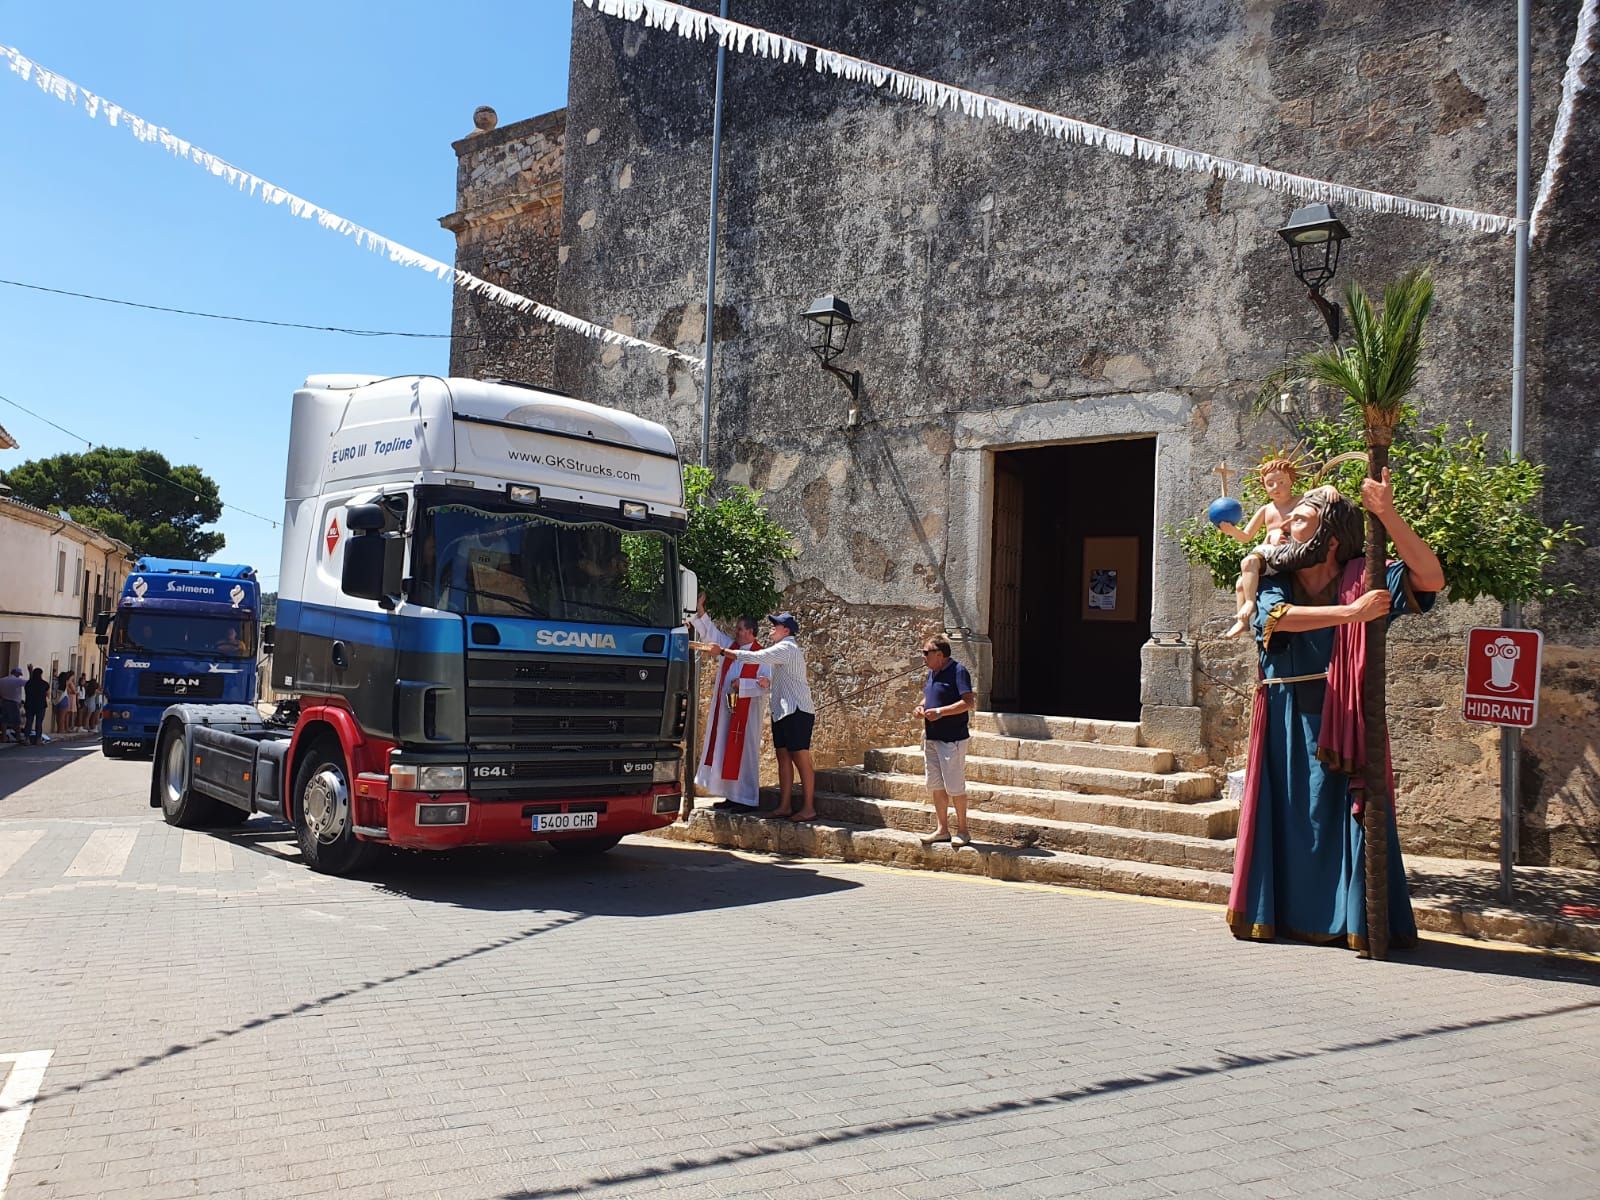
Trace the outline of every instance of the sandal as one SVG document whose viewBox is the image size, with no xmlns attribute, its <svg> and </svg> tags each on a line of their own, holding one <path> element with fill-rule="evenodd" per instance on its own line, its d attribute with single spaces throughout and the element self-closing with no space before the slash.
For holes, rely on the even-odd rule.
<svg viewBox="0 0 1600 1200">
<path fill-rule="evenodd" d="M 935 833 L 923 836 L 920 840 L 923 847 L 930 847 L 937 844 L 952 842 L 952 835 L 948 832 L 935 832 Z"/>
</svg>

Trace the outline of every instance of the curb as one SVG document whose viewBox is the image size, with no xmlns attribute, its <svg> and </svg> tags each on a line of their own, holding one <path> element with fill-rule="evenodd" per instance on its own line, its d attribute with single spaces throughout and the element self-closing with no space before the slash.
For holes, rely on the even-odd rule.
<svg viewBox="0 0 1600 1200">
<path fill-rule="evenodd" d="M 667 840 L 768 854 L 879 864 L 897 867 L 1220 905 L 1226 902 L 1231 874 L 1100 858 L 1068 852 L 980 844 L 956 851 L 947 845 L 924 847 L 917 834 L 823 820 L 803 824 L 698 808 L 685 820 L 652 832 L 652 836 Z M 1413 906 L 1419 930 L 1469 939 L 1600 956 L 1600 921 L 1552 916 L 1510 908 L 1461 901 L 1438 895 L 1414 895 Z"/>
</svg>

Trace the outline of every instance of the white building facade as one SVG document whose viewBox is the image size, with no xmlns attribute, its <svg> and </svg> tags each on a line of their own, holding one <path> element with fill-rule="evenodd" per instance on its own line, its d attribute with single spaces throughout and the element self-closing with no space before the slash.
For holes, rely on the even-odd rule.
<svg viewBox="0 0 1600 1200">
<path fill-rule="evenodd" d="M 93 641 L 95 613 L 113 608 L 133 562 L 129 546 L 98 531 L 11 498 L 0 495 L 0 674 L 15 666 L 44 668 L 51 681 L 63 670 L 101 677 L 104 666 L 103 650 Z"/>
</svg>

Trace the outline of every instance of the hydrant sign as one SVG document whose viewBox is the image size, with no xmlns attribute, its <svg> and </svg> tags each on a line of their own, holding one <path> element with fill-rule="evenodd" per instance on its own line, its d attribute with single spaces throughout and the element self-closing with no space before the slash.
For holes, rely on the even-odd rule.
<svg viewBox="0 0 1600 1200">
<path fill-rule="evenodd" d="M 1537 721 L 1542 642 L 1542 634 L 1536 630 L 1496 628 L 1475 628 L 1468 631 L 1463 717 L 1469 721 L 1532 728 Z"/>
</svg>

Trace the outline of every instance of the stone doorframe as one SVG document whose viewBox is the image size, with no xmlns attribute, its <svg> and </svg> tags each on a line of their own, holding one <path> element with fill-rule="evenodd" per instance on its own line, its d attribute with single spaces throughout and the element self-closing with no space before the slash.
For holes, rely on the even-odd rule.
<svg viewBox="0 0 1600 1200">
<path fill-rule="evenodd" d="M 1180 524 L 1192 516 L 1191 399 L 1173 392 L 1159 391 L 1033 403 L 1003 410 L 958 415 L 948 475 L 945 624 L 955 654 L 976 671 L 980 706 L 988 707 L 993 666 L 990 620 L 991 558 L 995 457 L 999 452 L 1050 445 L 1154 437 L 1156 441 L 1155 537 L 1152 570 L 1152 639 L 1141 650 L 1141 721 L 1199 749 L 1199 710 L 1194 707 L 1194 653 L 1189 637 L 1192 590 L 1189 567 L 1176 541 L 1160 535 L 1163 526 Z"/>
</svg>

